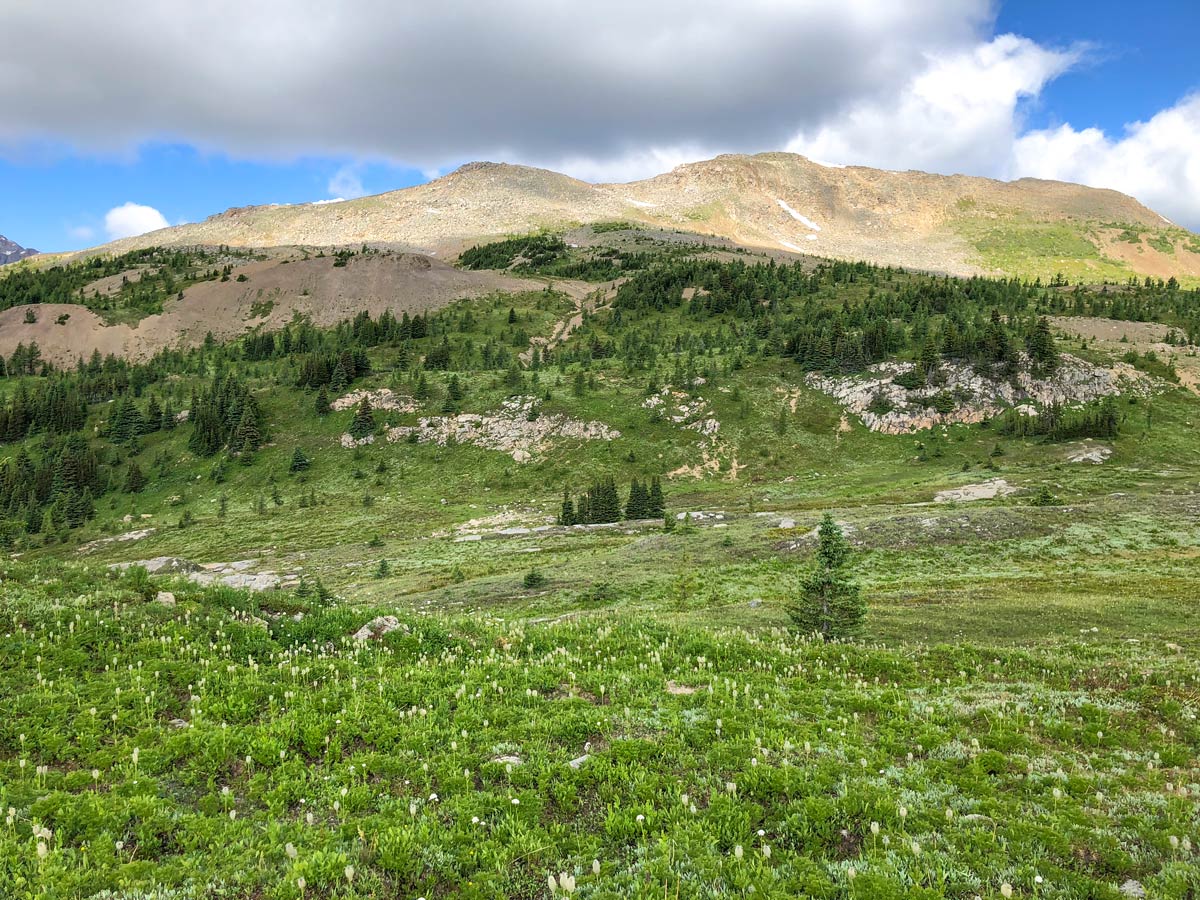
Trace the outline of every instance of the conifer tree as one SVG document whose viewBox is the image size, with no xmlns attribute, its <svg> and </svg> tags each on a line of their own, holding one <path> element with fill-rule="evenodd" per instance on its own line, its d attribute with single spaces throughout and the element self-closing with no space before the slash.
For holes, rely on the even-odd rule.
<svg viewBox="0 0 1200 900">
<path fill-rule="evenodd" d="M 125 493 L 140 493 L 146 485 L 147 481 L 142 471 L 135 461 L 130 463 L 126 473 L 123 489 Z"/>
<path fill-rule="evenodd" d="M 260 447 L 262 439 L 254 409 L 247 404 L 243 409 L 231 446 L 234 451 L 244 454 L 254 453 Z"/>
<path fill-rule="evenodd" d="M 631 520 L 649 518 L 649 496 L 646 488 L 639 479 L 634 479 L 631 484 L 625 510 L 625 518 Z"/>
<path fill-rule="evenodd" d="M 1033 363 L 1035 373 L 1041 375 L 1050 375 L 1057 369 L 1059 362 L 1059 355 L 1050 328 L 1048 320 L 1044 316 L 1039 318 L 1027 340 L 1027 350 Z"/>
<path fill-rule="evenodd" d="M 651 481 L 648 494 L 647 503 L 647 518 L 662 518 L 665 514 L 665 502 L 661 482 L 659 476 L 654 476 Z"/>
<path fill-rule="evenodd" d="M 805 634 L 818 634 L 825 640 L 838 639 L 854 635 L 861 627 L 867 610 L 859 586 L 847 571 L 851 549 L 840 528 L 830 514 L 826 513 L 818 530 L 818 546 L 814 570 L 802 581 L 799 597 L 786 609 L 794 624 Z"/>
<path fill-rule="evenodd" d="M 331 405 L 328 390 L 322 384 L 318 391 L 315 402 L 315 409 L 318 415 L 324 416 L 331 411 Z"/>
<path fill-rule="evenodd" d="M 356 439 L 362 439 L 374 433 L 376 425 L 369 399 L 364 396 L 359 405 L 349 429 L 349 433 Z"/>
<path fill-rule="evenodd" d="M 575 506 L 568 490 L 564 487 L 561 509 L 559 517 L 558 524 L 564 526 L 570 526 L 577 523 Z"/>
<path fill-rule="evenodd" d="M 309 459 L 304 453 L 300 447 L 296 447 L 293 454 L 289 467 L 290 473 L 297 473 L 307 470 L 311 464 Z"/>
</svg>

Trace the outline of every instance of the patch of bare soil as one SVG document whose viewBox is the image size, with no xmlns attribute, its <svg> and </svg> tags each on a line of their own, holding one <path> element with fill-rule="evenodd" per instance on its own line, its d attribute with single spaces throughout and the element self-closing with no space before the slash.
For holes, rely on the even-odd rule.
<svg viewBox="0 0 1200 900">
<path fill-rule="evenodd" d="M 1172 277 L 1200 275 L 1200 256 L 1187 250 L 1183 245 L 1176 245 L 1174 253 L 1163 253 L 1142 240 L 1135 244 L 1119 239 L 1119 231 L 1105 231 L 1099 235 L 1099 248 L 1102 255 L 1126 264 L 1140 274 L 1165 279 Z"/>
<path fill-rule="evenodd" d="M 960 502 L 967 502 L 990 499 L 1009 495 L 1018 490 L 1004 479 L 993 479 L 986 482 L 941 491 L 936 494 L 934 499 L 937 503 Z"/>
<path fill-rule="evenodd" d="M 232 280 L 206 282 L 187 288 L 182 299 L 168 300 L 162 314 L 145 317 L 136 328 L 122 324 L 106 326 L 96 314 L 78 305 L 46 304 L 35 307 L 36 323 L 25 323 L 26 306 L 0 312 L 0 352 L 9 356 L 19 343 L 37 342 L 44 358 L 59 364 L 70 364 L 94 351 L 142 360 L 165 348 L 197 346 L 210 331 L 219 341 L 234 338 L 256 328 L 279 330 L 298 314 L 309 318 L 316 326 L 329 327 L 364 310 L 375 317 L 386 311 L 414 314 L 445 306 L 457 299 L 480 296 L 497 291 L 540 290 L 544 285 L 495 273 L 459 270 L 425 255 L 387 252 L 382 255 L 352 258 L 346 266 L 335 267 L 332 257 L 287 258 L 281 255 L 249 263 L 236 269 Z M 64 313 L 68 317 L 62 325 L 56 322 Z M 247 281 L 237 282 L 237 275 L 246 275 Z"/>
</svg>

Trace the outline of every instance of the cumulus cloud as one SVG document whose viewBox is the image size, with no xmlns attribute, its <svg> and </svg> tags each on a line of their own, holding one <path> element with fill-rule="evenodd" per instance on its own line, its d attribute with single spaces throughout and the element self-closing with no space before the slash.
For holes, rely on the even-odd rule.
<svg viewBox="0 0 1200 900">
<path fill-rule="evenodd" d="M 1018 105 L 1023 99 L 1037 96 L 1046 84 L 1078 62 L 1083 49 L 1053 50 L 1011 34 L 951 54 L 930 54 L 926 67 L 887 95 L 862 101 L 813 131 L 802 132 L 790 142 L 789 148 L 819 161 L 868 165 L 891 169 L 920 168 L 943 173 L 964 172 L 1001 176 L 1007 174 L 1019 125 Z"/>
<path fill-rule="evenodd" d="M 520 0 L 488 4 L 454 0 L 433 4 L 370 0 L 321 5 L 313 0 L 213 0 L 202 5 L 123 0 L 120 14 L 89 0 L 63 0 L 57 4 L 5 3 L 0 11 L 0 74 L 7 89 L 0 144 L 63 140 L 82 150 L 122 150 L 147 140 L 175 140 L 245 156 L 277 158 L 319 154 L 394 160 L 425 170 L 443 167 L 448 161 L 482 158 L 606 165 L 650 147 L 749 150 L 781 147 L 800 127 L 821 121 L 857 98 L 881 96 L 924 66 L 927 53 L 947 52 L 976 40 L 991 18 L 990 0 L 916 0 L 904 4 L 867 0 L 745 0 L 732 9 L 726 0 L 610 0 L 602 5 Z M 130 40 L 128 24 L 133 21 L 154 40 Z"/>
<path fill-rule="evenodd" d="M 376 160 L 413 167 L 432 177 L 463 161 L 489 159 L 540 165 L 592 181 L 629 181 L 719 153 L 790 149 L 823 161 L 1011 178 L 1029 174 L 1073 179 L 1130 192 L 1185 224 L 1200 225 L 1197 101 L 1193 97 L 1116 136 L 1070 126 L 1027 134 L 1021 111 L 1088 52 L 1086 47 L 1046 47 L 1019 35 L 994 35 L 994 0 L 744 0 L 733 7 L 725 0 L 617 0 L 591 5 L 544 0 L 410 2 L 355 0 L 330 5 L 311 0 L 220 0 L 188 4 L 122 0 L 120 14 L 90 0 L 60 0 L 56 4 L 0 3 L 0 80 L 6 87 L 0 153 L 41 145 L 70 146 L 80 153 L 129 153 L 147 141 L 176 141 L 242 158 L 281 160 L 318 156 L 351 160 L 327 184 L 332 198 L 362 196 L 360 163 Z M 154 40 L 129 40 L 130 20 Z"/>
<path fill-rule="evenodd" d="M 154 207 L 127 202 L 122 205 L 111 209 L 105 214 L 104 223 L 106 232 L 110 240 L 137 236 L 152 231 L 168 227 L 169 223 L 163 215 Z"/>
<path fill-rule="evenodd" d="M 337 200 L 352 199 L 364 196 L 366 192 L 362 184 L 361 177 L 354 166 L 344 166 L 333 175 L 328 183 L 327 189 L 331 196 Z"/>
<path fill-rule="evenodd" d="M 1119 189 L 1134 196 L 1174 221 L 1195 228 L 1200 227 L 1200 96 L 1198 92 L 1145 121 L 1128 125 L 1121 137 L 1111 137 L 1094 128 L 1077 130 L 1065 124 L 1055 129 L 1034 131 L 1020 137 L 1014 147 L 1016 171 L 1029 176 L 1074 181 L 1091 185 Z"/>
</svg>

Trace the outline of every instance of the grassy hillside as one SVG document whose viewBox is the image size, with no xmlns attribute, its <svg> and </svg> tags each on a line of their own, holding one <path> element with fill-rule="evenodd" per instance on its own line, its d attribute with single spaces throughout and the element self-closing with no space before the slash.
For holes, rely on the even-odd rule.
<svg viewBox="0 0 1200 900">
<path fill-rule="evenodd" d="M 487 616 L 408 615 L 379 643 L 346 637 L 379 610 L 324 608 L 281 595 L 261 602 L 234 592 L 175 585 L 175 605 L 164 609 L 137 578 L 16 567 L 7 569 L 1 680 L 12 702 L 0 732 L 11 751 L 1 763 L 4 803 L 15 810 L 0 836 L 0 883 L 7 896 L 336 897 L 407 896 L 527 897 L 577 893 L 581 897 L 719 896 L 922 897 L 990 896 L 1119 897 L 1116 885 L 1138 878 L 1151 896 L 1184 898 L 1196 890 L 1194 776 L 1196 663 L 1156 642 L 1133 649 L 1107 633 L 1065 636 L 1052 647 L 1020 650 L 970 642 L 929 648 L 811 643 L 777 630 L 683 625 L 639 615 L 585 612 L 557 624 L 521 624 Z"/>
<path fill-rule="evenodd" d="M 614 225 L 583 245 L 509 242 L 466 257 L 545 284 L 414 315 L 361 315 L 330 330 L 303 321 L 135 364 L 111 358 L 56 371 L 25 348 L 0 378 L 0 528 L 9 556 L 0 573 L 0 805 L 13 811 L 0 835 L 0 896 L 55 898 L 709 896 L 1117 898 L 1128 880 L 1158 898 L 1197 893 L 1200 609 L 1195 604 L 1200 533 L 1200 397 L 1195 393 L 1200 307 L 1195 291 L 1156 281 L 1088 289 L 979 279 L 960 281 L 851 264 L 760 265 L 751 255 L 655 244 Z M 813 564 L 814 528 L 828 510 L 844 530 L 870 611 L 855 642 L 824 644 L 797 633 L 786 610 Z M 905 394 L 935 425 L 895 435 L 872 430 L 819 385 L 868 383 L 881 369 L 914 384 Z M 632 482 L 661 479 L 665 517 L 561 526 L 561 504 L 612 478 L 625 502 Z M 1047 383 L 1072 364 L 1121 374 L 1111 395 L 1085 402 L 1016 400 L 999 414 L 971 418 L 985 393 Z M 360 642 L 350 636 L 378 616 L 395 616 L 396 631 Z M 563 272 L 593 278 L 587 294 L 556 289 Z"/>
</svg>

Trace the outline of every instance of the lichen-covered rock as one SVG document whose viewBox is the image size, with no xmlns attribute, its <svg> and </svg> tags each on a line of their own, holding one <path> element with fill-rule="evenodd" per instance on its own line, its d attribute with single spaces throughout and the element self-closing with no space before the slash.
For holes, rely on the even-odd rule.
<svg viewBox="0 0 1200 900">
<path fill-rule="evenodd" d="M 1049 378 L 1035 378 L 1025 370 L 1011 380 L 998 380 L 978 373 L 969 365 L 948 362 L 941 367 L 942 383 L 911 390 L 895 383 L 895 378 L 914 369 L 913 363 L 887 362 L 871 366 L 863 376 L 832 377 L 813 373 L 805 377 L 808 385 L 829 395 L 873 431 L 889 434 L 912 433 L 937 426 L 977 423 L 1012 408 L 1034 415 L 1038 407 L 1081 404 L 1128 391 L 1147 393 L 1152 385 L 1149 377 L 1123 362 L 1104 368 L 1063 353 L 1058 370 Z M 943 413 L 921 403 L 944 393 L 955 401 L 953 410 Z"/>
<path fill-rule="evenodd" d="M 352 635 L 355 641 L 364 641 L 381 638 L 385 635 L 398 630 L 408 633 L 408 628 L 393 615 L 386 615 L 377 617 L 364 625 Z"/>
<path fill-rule="evenodd" d="M 414 426 L 398 426 L 387 430 L 387 441 L 402 442 L 413 438 L 422 443 L 433 443 L 443 447 L 449 444 L 470 444 L 507 453 L 518 463 L 528 462 L 555 442 L 563 440 L 612 440 L 620 437 L 620 432 L 600 422 L 586 422 L 559 415 L 537 414 L 537 399 L 532 397 L 516 397 L 504 401 L 497 412 L 488 414 L 465 413 L 451 416 L 424 417 Z"/>
<path fill-rule="evenodd" d="M 409 413 L 416 412 L 418 407 L 414 399 L 397 394 L 389 388 L 381 388 L 376 390 L 356 390 L 334 400 L 331 404 L 331 408 L 336 411 L 342 411 L 356 408 L 365 397 L 368 401 L 371 407 L 376 410 L 385 410 Z"/>
</svg>

